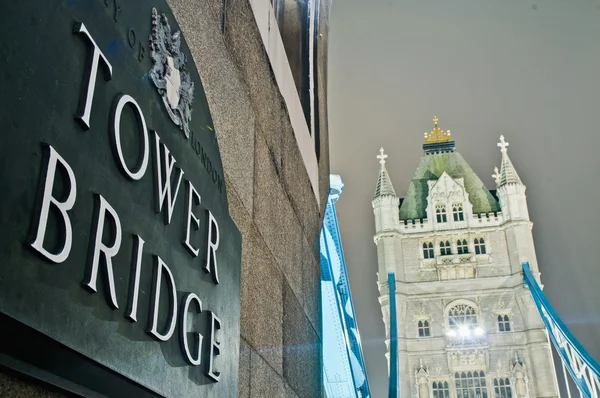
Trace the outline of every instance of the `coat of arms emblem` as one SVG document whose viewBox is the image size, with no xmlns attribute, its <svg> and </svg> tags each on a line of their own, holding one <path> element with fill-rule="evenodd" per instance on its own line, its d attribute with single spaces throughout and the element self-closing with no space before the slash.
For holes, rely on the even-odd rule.
<svg viewBox="0 0 600 398">
<path fill-rule="evenodd" d="M 171 119 L 185 134 L 189 138 L 190 134 L 188 125 L 191 120 L 194 85 L 185 65 L 186 59 L 181 50 L 181 31 L 172 33 L 167 17 L 163 14 L 159 15 L 156 8 L 152 8 L 152 30 L 150 38 L 150 56 L 153 62 L 153 66 L 149 73 L 151 79 L 157 88 L 158 92 L 161 96 L 166 109 Z"/>
</svg>

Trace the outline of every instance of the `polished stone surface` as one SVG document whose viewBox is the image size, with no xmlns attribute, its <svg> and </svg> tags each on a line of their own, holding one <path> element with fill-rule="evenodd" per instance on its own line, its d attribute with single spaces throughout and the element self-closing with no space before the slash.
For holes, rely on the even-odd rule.
<svg viewBox="0 0 600 398">
<path fill-rule="evenodd" d="M 202 81 L 213 120 L 223 164 L 230 214 L 242 235 L 241 312 L 238 392 L 240 397 L 317 397 L 322 395 L 319 352 L 320 311 L 318 302 L 320 278 L 319 272 L 318 241 L 321 220 L 328 190 L 329 163 L 326 125 L 326 101 L 320 101 L 321 147 L 319 177 L 321 206 L 316 202 L 309 178 L 303 163 L 285 105 L 268 64 L 268 59 L 248 0 L 201 2 L 194 0 L 168 0 L 184 36 Z M 326 79 L 319 80 L 319 90 L 325 92 Z M 226 14 L 225 30 L 222 24 L 224 10 Z"/>
<path fill-rule="evenodd" d="M 319 397 L 321 383 L 319 350 L 320 318 L 320 277 L 318 242 L 322 215 L 313 193 L 282 98 L 266 64 L 268 60 L 248 1 L 227 2 L 227 24 L 224 34 L 221 29 L 221 3 L 186 0 L 169 0 L 182 27 L 203 80 L 208 101 L 212 112 L 224 164 L 231 215 L 242 234 L 241 342 L 239 388 L 240 396 L 247 397 Z M 321 155 L 320 159 L 321 207 L 324 208 L 328 186 L 329 165 L 326 123 L 326 102 L 321 102 Z M 311 347 L 307 350 L 296 350 L 298 346 Z M 319 81 L 322 91 L 326 80 Z"/>
</svg>

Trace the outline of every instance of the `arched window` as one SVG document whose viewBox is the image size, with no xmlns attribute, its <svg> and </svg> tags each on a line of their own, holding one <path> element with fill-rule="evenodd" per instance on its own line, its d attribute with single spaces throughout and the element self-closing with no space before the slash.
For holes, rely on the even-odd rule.
<svg viewBox="0 0 600 398">
<path fill-rule="evenodd" d="M 418 321 L 418 333 L 419 337 L 430 337 L 430 328 L 429 321 L 427 320 L 422 320 Z"/>
<path fill-rule="evenodd" d="M 440 244 L 440 254 L 443 255 L 448 255 L 452 254 L 451 251 L 451 246 L 449 241 L 441 241 Z"/>
<path fill-rule="evenodd" d="M 461 242 L 460 238 L 458 241 L 457 239 L 457 253 L 460 254 L 466 254 L 470 251 L 468 251 L 468 246 L 467 241 L 463 239 Z"/>
<path fill-rule="evenodd" d="M 456 221 L 464 221 L 464 215 L 463 208 L 461 204 L 454 204 L 453 207 L 453 220 Z"/>
<path fill-rule="evenodd" d="M 433 243 L 429 242 L 425 242 L 427 243 L 423 243 L 423 255 L 424 259 L 433 259 L 434 257 L 434 250 Z"/>
<path fill-rule="evenodd" d="M 510 386 L 510 378 L 495 378 L 493 383 L 494 385 L 494 398 L 512 398 L 512 392 Z"/>
<path fill-rule="evenodd" d="M 437 205 L 436 206 L 436 219 L 438 223 L 445 223 L 447 222 L 447 218 L 446 207 L 444 204 L 439 204 Z"/>
<path fill-rule="evenodd" d="M 498 321 L 498 330 L 501 332 L 507 332 L 511 330 L 509 315 L 498 315 L 497 319 Z"/>
<path fill-rule="evenodd" d="M 449 398 L 449 385 L 447 381 L 434 381 L 432 384 L 433 398 Z"/>
<path fill-rule="evenodd" d="M 478 324 L 476 309 L 472 306 L 466 303 L 460 303 L 455 305 L 448 310 L 448 325 L 450 330 L 457 331 L 461 331 L 466 330 L 470 332 L 476 328 Z"/>
<path fill-rule="evenodd" d="M 460 398 L 486 398 L 488 397 L 487 393 L 486 382 L 484 371 L 470 371 L 466 372 L 455 372 L 456 396 Z"/>
<path fill-rule="evenodd" d="M 475 238 L 474 241 L 475 253 L 478 254 L 486 254 L 486 249 L 485 242 L 483 238 Z"/>
</svg>

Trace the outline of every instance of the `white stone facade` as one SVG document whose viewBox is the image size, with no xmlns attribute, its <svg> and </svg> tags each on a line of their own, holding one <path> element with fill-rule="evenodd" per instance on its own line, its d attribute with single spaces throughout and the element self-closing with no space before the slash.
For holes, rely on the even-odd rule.
<svg viewBox="0 0 600 398">
<path fill-rule="evenodd" d="M 469 398 L 558 397 L 559 393 L 549 340 L 532 298 L 523 282 L 521 262 L 528 260 L 535 275 L 539 275 L 525 194 L 525 187 L 518 178 L 506 151 L 506 144 L 502 138 L 502 171 L 496 174 L 499 211 L 475 214 L 465 184 L 466 176 L 450 175 L 444 171 L 438 176 L 427 181 L 426 219 L 399 219 L 400 198 L 396 197 L 382 157 L 377 193 L 373 202 L 376 228 L 374 239 L 377 246 L 379 299 L 386 328 L 387 356 L 389 360 L 389 314 L 387 273 L 395 272 L 400 380 L 400 394 L 404 397 Z M 424 153 L 423 156 L 445 156 L 451 163 L 453 154 Z M 378 188 L 389 185 L 387 192 Z"/>
</svg>

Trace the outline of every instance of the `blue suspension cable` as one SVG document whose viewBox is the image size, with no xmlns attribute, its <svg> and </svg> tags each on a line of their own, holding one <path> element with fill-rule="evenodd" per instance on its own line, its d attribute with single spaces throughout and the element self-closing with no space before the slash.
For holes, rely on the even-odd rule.
<svg viewBox="0 0 600 398">
<path fill-rule="evenodd" d="M 400 398 L 399 389 L 399 372 L 398 349 L 398 343 L 396 302 L 395 275 L 393 272 L 389 272 L 388 275 L 389 300 L 390 316 L 390 374 L 388 390 L 388 398 Z"/>
<path fill-rule="evenodd" d="M 562 321 L 543 293 L 532 273 L 528 262 L 523 262 L 524 281 L 529 288 L 542 319 L 544 322 L 553 344 L 560 356 L 562 362 L 583 397 L 590 398 L 599 398 L 600 390 L 600 366 L 583 347 L 573 335 Z"/>
</svg>

